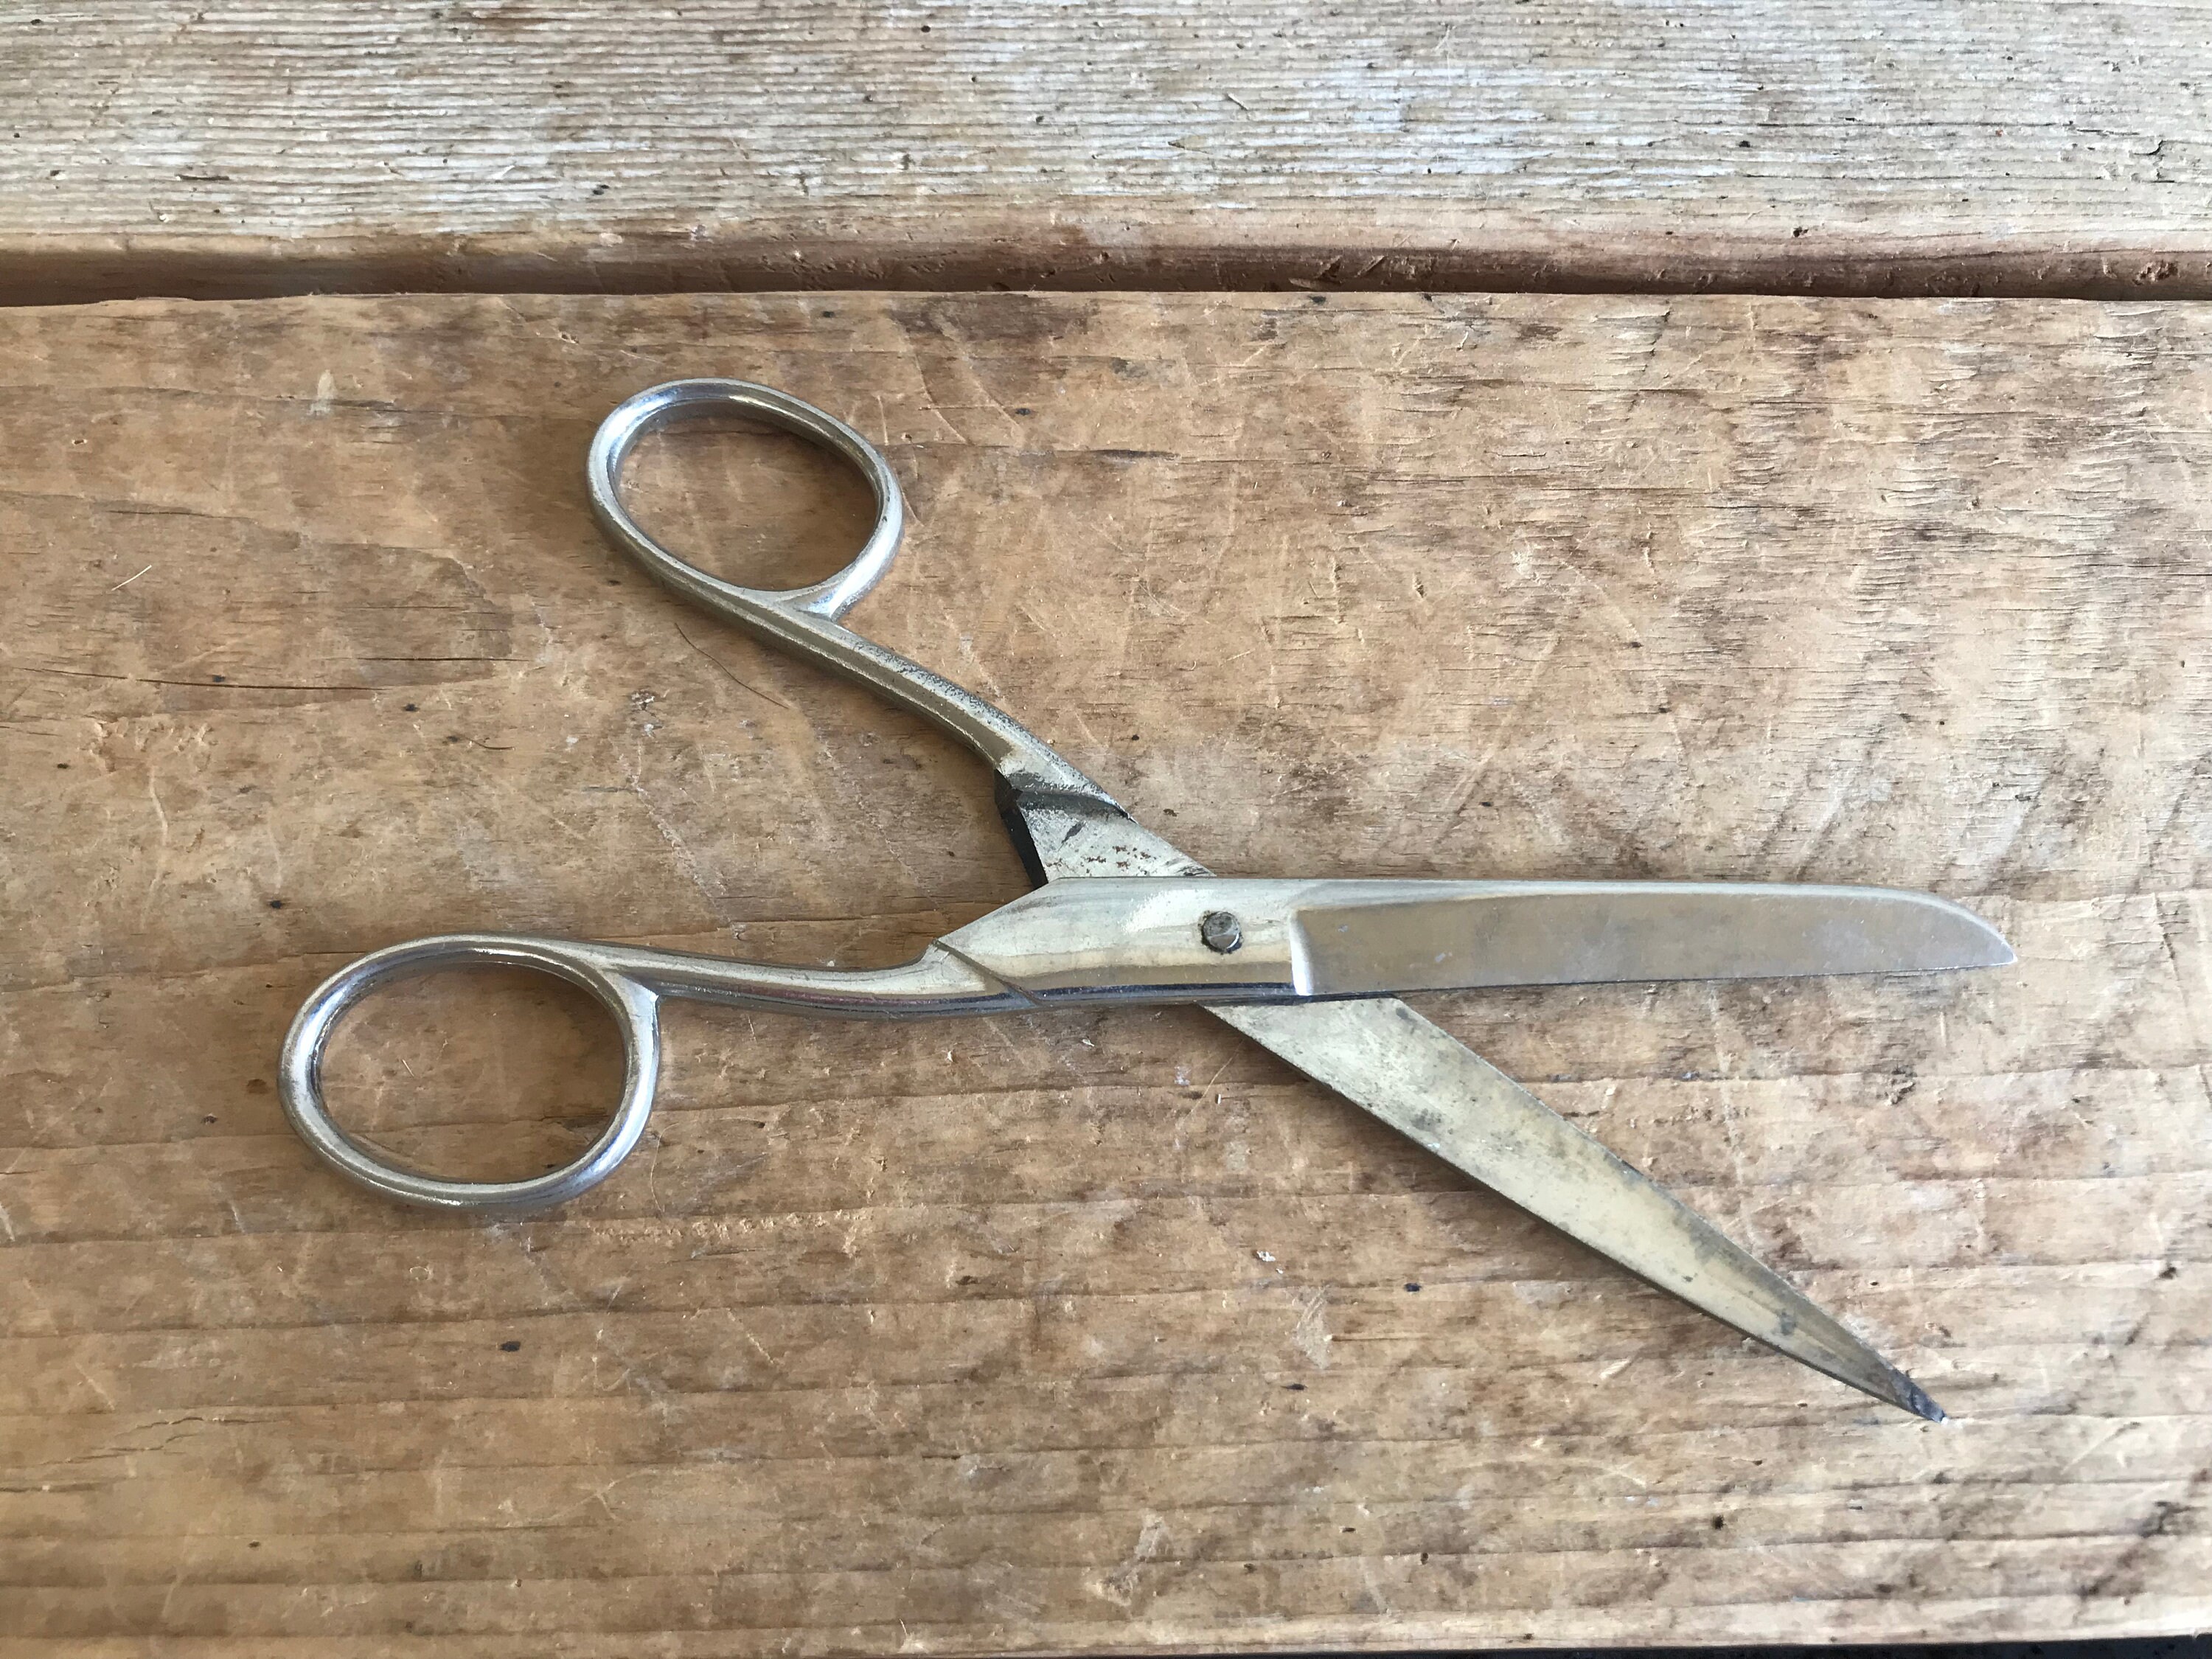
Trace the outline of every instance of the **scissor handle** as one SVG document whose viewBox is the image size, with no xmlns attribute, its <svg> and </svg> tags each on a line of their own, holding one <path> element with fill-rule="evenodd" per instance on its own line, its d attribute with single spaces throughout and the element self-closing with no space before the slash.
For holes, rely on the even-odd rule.
<svg viewBox="0 0 2212 1659">
<path fill-rule="evenodd" d="M 905 511 L 901 489 L 885 459 L 860 433 L 830 414 L 778 389 L 736 380 L 690 379 L 657 385 L 629 398 L 605 417 L 594 436 L 586 460 L 586 479 L 592 511 L 606 533 L 666 584 L 708 610 L 750 625 L 758 623 L 758 607 L 768 604 L 836 621 L 875 586 L 894 562 L 904 532 Z M 699 569 L 664 548 L 640 526 L 622 501 L 618 481 L 623 464 L 641 438 L 684 412 L 709 409 L 747 416 L 811 441 L 849 460 L 867 483 L 876 501 L 877 517 L 866 544 L 845 568 L 824 581 L 790 590 L 763 590 L 734 584 Z"/>
<path fill-rule="evenodd" d="M 657 385 L 631 397 L 605 417 L 586 454 L 586 479 L 592 509 L 604 532 L 663 583 L 702 608 L 788 650 L 807 657 L 932 720 L 983 757 L 1017 792 L 1085 797 L 1119 811 L 1111 797 L 1003 711 L 938 674 L 842 625 L 838 619 L 880 581 L 896 556 L 905 526 L 905 509 L 896 479 L 883 456 L 857 431 L 824 411 L 775 388 L 734 380 L 691 379 Z M 643 436 L 683 412 L 714 408 L 757 419 L 812 441 L 853 463 L 867 482 L 877 504 L 876 525 L 860 552 L 840 573 L 811 586 L 781 591 L 747 587 L 703 572 L 661 545 L 638 524 L 620 499 L 622 464 Z"/>
<path fill-rule="evenodd" d="M 652 1110 L 661 1054 L 658 1005 L 665 997 L 693 999 L 781 1012 L 890 1019 L 970 1016 L 1033 1006 L 1025 995 L 941 944 L 932 944 L 913 962 L 881 969 L 842 969 L 754 963 L 636 946 L 491 933 L 432 936 L 389 946 L 361 957 L 326 980 L 305 1002 L 288 1035 L 280 1060 L 280 1095 L 290 1122 L 314 1151 L 350 1179 L 387 1196 L 447 1210 L 514 1212 L 544 1209 L 578 1196 L 611 1175 L 637 1144 Z M 454 1181 L 398 1167 L 336 1124 L 323 1102 L 320 1072 L 325 1046 L 340 1019 L 365 996 L 393 981 L 462 963 L 516 967 L 551 974 L 586 990 L 611 1014 L 624 1035 L 625 1079 L 614 1116 L 590 1148 L 567 1166 L 530 1179 L 510 1182 Z"/>
<path fill-rule="evenodd" d="M 280 1094 L 289 1121 L 312 1149 L 349 1178 L 389 1197 L 447 1210 L 522 1212 L 546 1208 L 575 1197 L 607 1177 L 636 1146 L 652 1110 L 660 1059 L 659 996 L 653 988 L 605 964 L 591 947 L 502 935 L 455 934 L 412 940 L 362 957 L 325 981 L 303 1005 L 287 1036 L 280 1062 Z M 625 1075 L 618 1106 L 603 1133 L 580 1157 L 560 1169 L 528 1179 L 502 1182 L 455 1181 L 413 1171 L 386 1163 L 331 1119 L 322 1099 L 320 1070 L 326 1042 L 343 1013 L 371 991 L 395 981 L 463 963 L 526 968 L 552 975 L 583 988 L 613 1016 L 624 1037 Z"/>
</svg>

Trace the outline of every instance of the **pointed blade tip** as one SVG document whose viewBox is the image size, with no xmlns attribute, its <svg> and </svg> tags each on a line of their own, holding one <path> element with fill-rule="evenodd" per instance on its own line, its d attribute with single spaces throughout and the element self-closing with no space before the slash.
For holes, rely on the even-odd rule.
<svg viewBox="0 0 2212 1659">
<path fill-rule="evenodd" d="M 1911 1379 L 1899 1371 L 1893 1375 L 1898 1386 L 1891 1400 L 1899 1407 L 1932 1423 L 1944 1423 L 1951 1420 L 1948 1413 Z"/>
<path fill-rule="evenodd" d="M 1850 1370 L 1828 1368 L 1791 1348 L 1775 1344 L 1784 1355 L 1808 1362 L 1865 1395 L 1935 1424 L 1950 1421 L 1949 1414 L 1909 1375 L 1884 1358 L 1863 1341 L 1845 1333 L 1862 1363 Z"/>
</svg>

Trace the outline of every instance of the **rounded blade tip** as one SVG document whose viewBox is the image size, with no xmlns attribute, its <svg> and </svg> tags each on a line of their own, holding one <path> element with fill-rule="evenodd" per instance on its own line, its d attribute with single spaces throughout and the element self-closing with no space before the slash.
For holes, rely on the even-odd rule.
<svg viewBox="0 0 2212 1659">
<path fill-rule="evenodd" d="M 1953 902 L 1927 896 L 1955 925 L 1943 952 L 1949 958 L 1940 965 L 1965 969 L 2003 967 L 2018 960 L 2013 947 L 1998 930 L 1974 911 Z"/>
<path fill-rule="evenodd" d="M 2016 952 L 2005 938 L 1989 924 L 1975 918 L 1984 934 L 1984 954 L 1972 966 L 2001 967 L 2013 964 L 2018 960 Z"/>
</svg>

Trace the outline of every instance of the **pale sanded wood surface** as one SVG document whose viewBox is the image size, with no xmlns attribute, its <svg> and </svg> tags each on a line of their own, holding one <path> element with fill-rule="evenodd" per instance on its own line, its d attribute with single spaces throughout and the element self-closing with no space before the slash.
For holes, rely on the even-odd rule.
<svg viewBox="0 0 2212 1659">
<path fill-rule="evenodd" d="M 2212 14 L 2203 0 L 1929 3 L 1917 0 L 1547 0 L 1485 6 L 1253 0 L 870 4 L 858 0 L 217 0 L 0 4 L 0 299 L 437 288 L 473 289 L 1341 285 L 1384 287 L 2212 295 Z"/>
<path fill-rule="evenodd" d="M 677 1655 L 1950 1638 L 2202 1629 L 2212 1613 L 2205 1502 L 2212 1421 L 2212 1103 L 2208 1103 L 2212 321 L 2188 307 L 1961 301 L 787 295 L 744 297 L 150 303 L 2 316 L 0 734 L 0 1626 L 21 1653 Z M 690 373 L 757 376 L 823 403 L 888 447 L 917 512 L 906 559 L 859 616 L 875 635 L 1003 701 L 1194 855 L 1227 872 L 1800 878 L 1927 886 L 1982 908 L 2019 945 L 2014 969 L 1919 981 L 1591 989 L 1425 999 L 1446 1025 L 1692 1200 L 1916 1372 L 1959 1420 L 1922 1425 L 1756 1349 L 1508 1208 L 1193 1010 L 873 1027 L 679 1009 L 654 1139 L 610 1185 L 554 1218 L 491 1226 L 405 1212 L 346 1188 L 286 1132 L 270 1085 L 282 1030 L 307 988 L 355 952 L 457 926 L 564 933 L 818 962 L 890 962 L 1021 887 L 979 766 L 914 722 L 676 604 L 599 543 L 579 487 L 588 433 L 623 394 Z M 434 981 L 365 1015 L 336 1070 L 351 1121 L 454 1171 L 527 1170 L 579 1144 L 613 1080 L 608 1031 L 563 994 Z M 724 439 L 648 456 L 656 521 L 698 546 L 733 515 L 732 483 L 823 545 L 854 529 L 834 477 Z"/>
</svg>

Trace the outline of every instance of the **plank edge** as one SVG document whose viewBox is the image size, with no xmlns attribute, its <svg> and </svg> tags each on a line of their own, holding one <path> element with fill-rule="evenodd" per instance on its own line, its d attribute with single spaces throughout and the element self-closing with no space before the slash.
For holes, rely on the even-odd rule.
<svg viewBox="0 0 2212 1659">
<path fill-rule="evenodd" d="M 841 289 L 1230 291 L 1310 289 L 1352 291 L 1730 294 L 1867 298 L 2212 299 L 2212 233 L 2181 239 L 2051 242 L 2018 237 L 1866 236 L 1839 231 L 1654 239 L 1647 229 L 1593 228 L 1566 234 L 1522 225 L 1452 235 L 1451 225 L 1398 229 L 1339 211 L 1197 216 L 1187 222 L 1051 221 L 1000 212 L 943 215 L 914 233 L 848 237 L 772 227 L 529 231 L 475 235 L 349 234 L 305 236 L 0 234 L 0 305 L 33 306 L 163 297 L 220 301 L 319 294 L 453 293 L 634 294 Z"/>
</svg>

